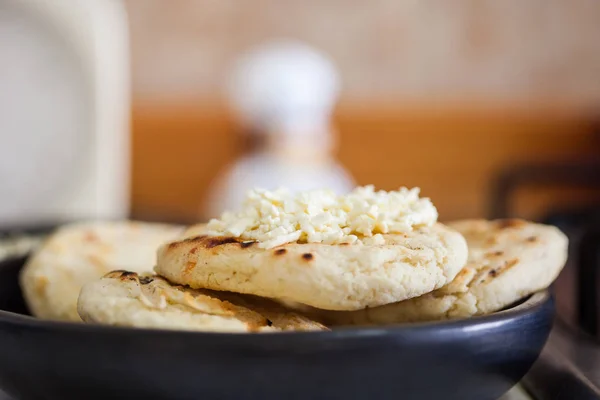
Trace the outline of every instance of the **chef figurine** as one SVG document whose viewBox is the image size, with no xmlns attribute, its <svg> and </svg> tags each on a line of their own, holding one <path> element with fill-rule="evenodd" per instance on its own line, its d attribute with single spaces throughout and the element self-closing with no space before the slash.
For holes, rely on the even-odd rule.
<svg viewBox="0 0 600 400">
<path fill-rule="evenodd" d="M 203 215 L 204 219 L 216 217 L 226 210 L 238 210 L 247 191 L 254 188 L 275 189 L 282 186 L 294 191 L 329 188 L 338 193 L 348 192 L 354 185 L 352 179 L 341 165 L 333 157 L 335 135 L 331 125 L 331 117 L 340 89 L 338 74 L 330 60 L 322 54 L 305 44 L 289 41 L 277 41 L 260 46 L 242 57 L 235 66 L 228 85 L 228 95 L 233 111 L 244 127 L 245 138 L 253 144 L 248 151 L 213 182 Z"/>
</svg>

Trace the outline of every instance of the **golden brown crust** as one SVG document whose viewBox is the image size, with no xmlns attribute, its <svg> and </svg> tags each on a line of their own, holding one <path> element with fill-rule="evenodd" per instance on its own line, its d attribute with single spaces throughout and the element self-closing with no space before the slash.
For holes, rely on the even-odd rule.
<svg viewBox="0 0 600 400">
<path fill-rule="evenodd" d="M 108 272 L 116 268 L 123 268 L 137 272 L 150 271 L 155 263 L 156 249 L 163 242 L 177 238 L 183 233 L 183 227 L 179 226 L 131 221 L 97 221 L 93 222 L 80 222 L 62 226 L 50 235 L 47 239 L 29 258 L 20 275 L 20 283 L 29 308 L 35 316 L 48 319 L 74 321 L 82 322 L 77 313 L 77 298 L 82 285 L 98 279 Z"/>
<path fill-rule="evenodd" d="M 195 252 L 199 249 L 212 249 L 218 247 L 228 247 L 228 245 L 233 245 L 242 249 L 245 249 L 252 246 L 255 242 L 251 241 L 246 241 L 238 238 L 222 236 L 214 236 L 201 235 L 197 236 L 189 237 L 179 241 L 171 242 L 168 247 L 170 250 L 174 250 L 180 247 L 185 246 L 195 245 Z"/>
<path fill-rule="evenodd" d="M 361 242 L 343 246 L 320 243 L 287 243 L 271 249 L 262 248 L 258 245 L 245 247 L 240 239 L 223 237 L 203 236 L 201 230 L 189 229 L 193 236 L 164 245 L 158 250 L 156 272 L 172 281 L 193 287 L 236 292 L 292 301 L 330 310 L 353 310 L 391 303 L 427 293 L 450 282 L 465 264 L 467 256 L 466 242 L 461 235 L 439 223 L 429 228 L 420 228 L 410 233 L 381 235 L 377 238 L 365 237 Z"/>
<path fill-rule="evenodd" d="M 555 227 L 537 224 L 517 219 L 495 221 L 475 220 L 458 221 L 448 224 L 466 237 L 469 248 L 469 258 L 467 264 L 451 283 L 439 289 L 425 295 L 390 305 L 352 312 L 315 312 L 327 323 L 336 325 L 371 324 L 378 324 L 459 318 L 490 313 L 501 309 L 536 291 L 546 288 L 556 279 L 566 261 L 568 242 L 566 236 Z"/>
<path fill-rule="evenodd" d="M 255 332 L 289 330 L 328 330 L 325 326 L 287 309 L 274 301 L 227 292 L 219 292 L 202 289 L 193 289 L 180 285 L 172 284 L 160 276 L 152 275 L 141 275 L 128 271 L 118 270 L 105 275 L 101 280 L 85 286 L 80 296 L 79 311 L 83 320 L 90 322 L 127 326 L 195 330 L 245 332 Z"/>
</svg>

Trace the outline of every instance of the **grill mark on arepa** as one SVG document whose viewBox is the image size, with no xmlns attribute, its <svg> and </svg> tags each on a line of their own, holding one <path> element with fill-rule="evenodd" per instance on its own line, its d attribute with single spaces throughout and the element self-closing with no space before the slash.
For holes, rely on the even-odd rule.
<svg viewBox="0 0 600 400">
<path fill-rule="evenodd" d="M 104 274 L 104 278 L 119 279 L 123 281 L 126 280 L 130 280 L 137 281 L 138 279 L 138 274 L 134 272 L 123 270 L 116 270 L 110 272 L 105 275 Z"/>
<path fill-rule="evenodd" d="M 140 278 L 139 276 L 139 281 L 142 285 L 146 285 L 149 284 L 154 281 L 154 278 L 150 276 L 141 276 Z"/>
<path fill-rule="evenodd" d="M 527 237 L 525 240 L 530 243 L 534 243 L 538 241 L 539 238 L 536 236 L 529 236 L 531 237 Z"/>
<path fill-rule="evenodd" d="M 283 249 L 278 249 L 273 252 L 276 256 L 284 255 L 287 251 L 285 248 L 281 248 Z"/>
<path fill-rule="evenodd" d="M 471 269 L 467 268 L 463 268 L 457 275 L 453 281 L 451 282 L 458 283 L 459 283 L 464 280 L 466 285 L 467 285 L 471 282 L 466 282 L 467 278 L 471 273 Z"/>
<path fill-rule="evenodd" d="M 498 239 L 496 236 L 492 235 L 486 239 L 485 244 L 490 247 L 498 244 Z"/>
<path fill-rule="evenodd" d="M 502 265 L 498 266 L 485 268 L 478 273 L 476 278 L 471 282 L 474 284 L 483 284 L 487 282 L 489 277 L 490 279 L 496 278 L 518 264 L 519 260 L 518 258 L 514 258 L 506 261 Z M 473 285 L 469 285 L 470 288 Z"/>
<path fill-rule="evenodd" d="M 200 242 L 205 238 L 208 237 L 205 235 L 198 235 L 200 236 L 196 236 L 188 238 L 182 240 L 169 243 L 168 248 L 169 249 L 175 249 L 181 245 L 189 243 Z"/>
<path fill-rule="evenodd" d="M 45 276 L 40 276 L 35 280 L 34 289 L 38 295 L 42 295 L 45 293 L 46 289 L 50 282 L 48 278 Z"/>
<path fill-rule="evenodd" d="M 495 276 L 497 276 L 507 271 L 513 267 L 517 264 L 518 264 L 519 260 L 518 258 L 512 258 L 514 259 L 507 260 L 504 264 L 504 265 L 499 268 L 496 268 Z"/>
<path fill-rule="evenodd" d="M 441 290 L 435 290 L 433 291 L 425 294 L 421 296 L 419 296 L 425 298 L 425 296 L 427 296 L 437 299 L 443 298 L 447 296 L 457 295 L 454 293 L 447 293 Z M 415 300 L 417 299 L 419 298 L 415 298 Z"/>
<path fill-rule="evenodd" d="M 304 253 L 303 255 L 302 253 L 302 258 L 307 261 L 310 261 L 314 259 L 314 255 L 310 253 Z"/>
<path fill-rule="evenodd" d="M 211 249 L 220 246 L 230 244 L 239 244 L 242 249 L 250 247 L 256 243 L 255 241 L 248 241 L 233 237 L 200 235 L 198 236 L 188 238 L 178 241 L 172 242 L 168 245 L 168 249 L 172 250 L 176 249 L 180 246 L 193 244 L 198 245 L 190 250 L 190 253 L 193 254 L 197 252 L 199 248 Z"/>
<path fill-rule="evenodd" d="M 195 267 L 195 265 L 196 265 L 194 261 L 188 261 L 185 266 L 183 273 L 186 275 L 191 273 Z"/>
<path fill-rule="evenodd" d="M 116 270 L 105 274 L 103 277 L 106 278 L 116 278 L 120 277 L 123 272 L 127 272 L 123 270 Z"/>
<path fill-rule="evenodd" d="M 206 240 L 201 244 L 204 244 L 206 248 L 210 249 L 216 247 L 228 244 L 236 243 L 240 243 L 240 240 L 232 237 L 209 237 L 211 238 L 206 238 Z"/>
</svg>

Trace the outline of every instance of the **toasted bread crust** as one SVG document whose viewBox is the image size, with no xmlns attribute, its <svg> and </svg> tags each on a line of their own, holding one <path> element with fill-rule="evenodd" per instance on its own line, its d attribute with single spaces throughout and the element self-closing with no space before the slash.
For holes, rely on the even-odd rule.
<svg viewBox="0 0 600 400">
<path fill-rule="evenodd" d="M 566 262 L 568 242 L 567 237 L 555 227 L 532 223 L 517 219 L 491 221 L 481 220 L 468 220 L 458 221 L 448 224 L 466 237 L 469 248 L 469 259 L 467 264 L 451 283 L 433 292 L 416 298 L 385 306 L 353 312 L 324 312 L 312 310 L 310 314 L 317 314 L 322 320 L 334 325 L 356 325 L 383 324 L 459 318 L 485 314 L 500 310 L 526 296 L 548 287 L 556 278 Z"/>
<path fill-rule="evenodd" d="M 117 222 L 85 222 L 66 225 L 56 230 L 31 256 L 21 272 L 20 283 L 29 308 L 34 315 L 40 318 L 71 321 L 81 321 L 77 311 L 77 298 L 83 284 L 98 279 L 111 270 L 122 268 L 138 272 L 151 271 L 156 259 L 156 248 L 163 242 L 177 238 L 183 233 L 183 227 L 171 225 L 126 221 Z"/>
<path fill-rule="evenodd" d="M 290 330 L 327 330 L 325 326 L 286 309 L 278 303 L 265 299 L 225 292 L 218 292 L 207 290 L 196 290 L 179 285 L 173 285 L 163 278 L 155 275 L 141 275 L 128 271 L 113 271 L 99 280 L 86 284 L 79 295 L 78 310 L 82 319 L 87 322 L 122 326 L 201 331 L 234 332 L 264 332 Z"/>
<path fill-rule="evenodd" d="M 290 243 L 271 249 L 264 249 L 236 238 L 207 236 L 194 231 L 194 236 L 164 244 L 158 251 L 156 272 L 173 282 L 193 287 L 236 292 L 272 298 L 291 300 L 324 309 L 339 310 L 353 310 L 391 303 L 421 295 L 443 286 L 452 281 L 465 264 L 467 256 L 466 242 L 458 232 L 436 223 L 433 227 L 420 229 L 410 233 L 383 235 L 385 244 L 376 244 L 365 237 L 361 244 L 341 245 L 331 245 L 318 243 Z"/>
</svg>

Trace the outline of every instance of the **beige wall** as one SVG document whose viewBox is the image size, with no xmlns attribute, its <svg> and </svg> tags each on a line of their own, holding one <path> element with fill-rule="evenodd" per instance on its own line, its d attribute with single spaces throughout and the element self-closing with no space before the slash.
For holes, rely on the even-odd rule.
<svg viewBox="0 0 600 400">
<path fill-rule="evenodd" d="M 427 101 L 482 99 L 506 102 L 565 101 L 594 106 L 600 105 L 600 2 L 593 0 L 338 0 L 319 1 L 292 0 L 126 0 L 131 21 L 134 91 L 137 100 L 213 100 L 219 96 L 227 67 L 238 52 L 266 38 L 281 36 L 303 39 L 328 52 L 340 67 L 345 85 L 345 98 L 350 100 Z"/>
<path fill-rule="evenodd" d="M 540 162 L 597 158 L 600 151 L 598 136 L 600 101 L 600 1 L 596 0 L 245 0 L 127 0 L 131 22 L 134 89 L 132 191 L 134 216 L 193 220 L 216 173 L 241 154 L 235 121 L 218 102 L 228 67 L 237 53 L 267 38 L 281 36 L 304 39 L 328 52 L 339 66 L 345 84 L 344 101 L 337 110 L 335 122 L 340 134 L 339 158 L 361 184 L 372 183 L 384 189 L 419 185 L 439 208 L 443 219 L 485 215 L 490 204 L 490 187 L 498 171 L 521 162 Z M 515 200 L 515 214 L 533 219 L 558 206 L 597 201 L 599 197 L 553 188 L 523 193 Z M 575 104 L 575 113 L 565 109 L 564 102 Z"/>
</svg>

